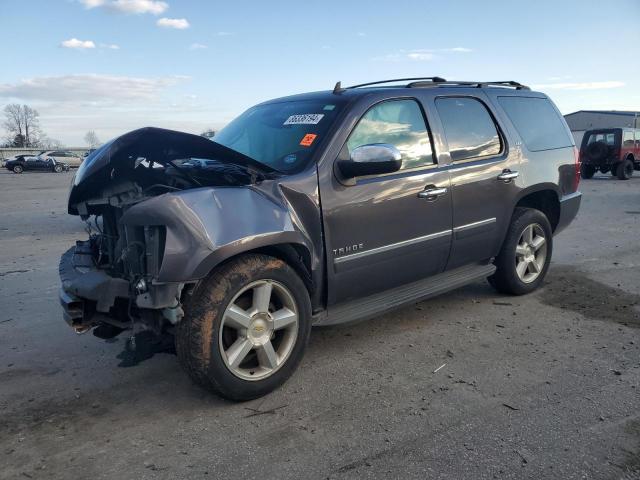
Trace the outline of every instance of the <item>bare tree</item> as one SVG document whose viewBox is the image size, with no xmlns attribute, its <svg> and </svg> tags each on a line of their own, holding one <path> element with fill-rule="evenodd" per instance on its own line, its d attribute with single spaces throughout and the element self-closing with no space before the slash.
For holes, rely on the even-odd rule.
<svg viewBox="0 0 640 480">
<path fill-rule="evenodd" d="M 50 150 L 55 150 L 60 149 L 65 147 L 62 142 L 56 139 L 51 138 L 43 134 L 39 139 L 37 145 L 33 145 L 39 148 Z"/>
<path fill-rule="evenodd" d="M 4 107 L 5 116 L 4 127 L 8 132 L 14 143 L 20 143 L 19 147 L 31 147 L 37 145 L 39 133 L 38 112 L 27 105 L 14 104 L 10 104 Z"/>
<path fill-rule="evenodd" d="M 101 143 L 95 131 L 91 130 L 85 134 L 84 139 L 87 145 L 91 148 L 97 148 L 100 144 Z"/>
</svg>

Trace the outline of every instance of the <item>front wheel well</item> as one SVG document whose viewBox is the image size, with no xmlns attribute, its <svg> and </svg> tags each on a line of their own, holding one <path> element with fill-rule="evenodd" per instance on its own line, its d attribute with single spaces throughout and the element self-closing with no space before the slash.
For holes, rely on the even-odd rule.
<svg viewBox="0 0 640 480">
<path fill-rule="evenodd" d="M 554 233 L 558 224 L 560 215 L 560 205 L 557 194 L 552 190 L 543 190 L 530 193 L 521 198 L 516 205 L 516 207 L 530 208 L 534 208 L 544 213 L 548 219 Z"/>
<path fill-rule="evenodd" d="M 309 251 L 302 245 L 296 244 L 285 243 L 265 246 L 241 252 L 226 259 L 214 267 L 211 271 L 208 276 L 210 276 L 223 265 L 241 256 L 248 254 L 264 254 L 281 260 L 290 266 L 296 272 L 303 282 L 309 293 L 310 298 L 314 298 L 314 294 L 317 287 L 314 283 L 312 277 L 311 256 Z"/>
</svg>

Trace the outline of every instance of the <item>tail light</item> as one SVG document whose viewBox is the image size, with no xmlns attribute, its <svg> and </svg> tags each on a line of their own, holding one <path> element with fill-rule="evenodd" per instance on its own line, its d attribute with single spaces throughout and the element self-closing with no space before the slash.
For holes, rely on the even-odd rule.
<svg viewBox="0 0 640 480">
<path fill-rule="evenodd" d="M 577 191 L 580 182 L 581 174 L 581 165 L 580 152 L 577 147 L 574 146 L 574 165 L 575 169 L 573 187 L 573 191 Z"/>
</svg>

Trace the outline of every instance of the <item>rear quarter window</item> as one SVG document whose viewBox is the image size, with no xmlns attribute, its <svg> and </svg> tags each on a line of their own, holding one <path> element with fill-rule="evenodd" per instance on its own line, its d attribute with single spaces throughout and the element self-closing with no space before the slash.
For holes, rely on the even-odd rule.
<svg viewBox="0 0 640 480">
<path fill-rule="evenodd" d="M 549 100 L 545 98 L 531 97 L 504 96 L 498 98 L 499 103 L 517 130 L 529 151 L 539 151 L 555 149 L 573 146 L 574 142 L 568 132 L 564 122 Z"/>
</svg>

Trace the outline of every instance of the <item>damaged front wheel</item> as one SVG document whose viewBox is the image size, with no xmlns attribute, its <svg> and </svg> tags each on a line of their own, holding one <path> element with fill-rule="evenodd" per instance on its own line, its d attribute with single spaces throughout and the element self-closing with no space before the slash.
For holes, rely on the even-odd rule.
<svg viewBox="0 0 640 480">
<path fill-rule="evenodd" d="M 280 386 L 294 371 L 301 359 L 309 337 L 311 322 L 310 302 L 306 288 L 296 273 L 285 263 L 278 259 L 264 255 L 245 255 L 222 266 L 198 288 L 186 306 L 185 316 L 178 324 L 176 334 L 176 348 L 180 361 L 193 379 L 201 385 L 227 398 L 234 400 L 247 400 L 261 396 Z"/>
</svg>

